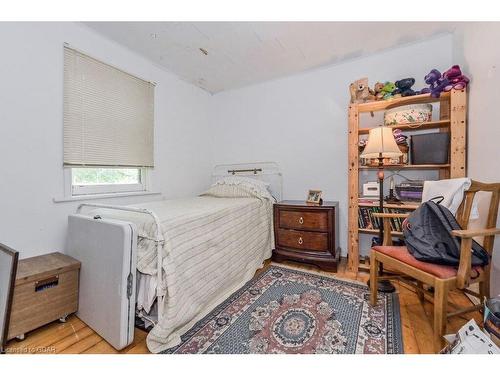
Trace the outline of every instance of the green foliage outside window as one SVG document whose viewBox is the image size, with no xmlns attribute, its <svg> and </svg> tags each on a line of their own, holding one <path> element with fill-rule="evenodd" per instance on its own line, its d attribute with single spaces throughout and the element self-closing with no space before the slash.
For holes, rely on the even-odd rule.
<svg viewBox="0 0 500 375">
<path fill-rule="evenodd" d="M 113 184 L 137 184 L 141 182 L 140 178 L 141 174 L 139 168 L 72 168 L 72 181 L 73 185 L 90 185 Z"/>
</svg>

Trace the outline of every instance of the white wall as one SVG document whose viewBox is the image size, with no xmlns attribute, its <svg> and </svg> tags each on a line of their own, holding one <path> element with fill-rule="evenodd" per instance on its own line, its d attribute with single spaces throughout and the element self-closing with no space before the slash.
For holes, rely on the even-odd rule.
<svg viewBox="0 0 500 375">
<path fill-rule="evenodd" d="M 348 83 L 368 75 L 371 86 L 377 81 L 394 80 L 411 76 L 417 79 L 416 88 L 423 88 L 423 77 L 434 67 L 445 69 L 451 65 L 452 51 L 452 36 L 448 34 L 420 43 L 414 44 L 318 70 L 237 90 L 219 93 L 212 98 L 212 127 L 214 131 L 214 159 L 216 163 L 258 161 L 275 161 L 280 164 L 284 177 L 284 199 L 305 199 L 307 190 L 315 188 L 323 190 L 325 198 L 340 201 L 340 243 L 342 254 L 346 255 L 347 221 L 347 112 L 349 100 Z M 368 244 L 365 240 L 365 245 L 361 252 L 368 252 Z"/>
<path fill-rule="evenodd" d="M 102 37 L 83 26 L 71 23 L 0 23 L 0 44 L 2 49 L 0 65 L 0 241 L 20 252 L 21 258 L 64 249 L 67 215 L 74 212 L 78 203 L 54 203 L 53 198 L 63 198 L 64 190 L 62 160 L 63 46 L 65 42 L 95 57 L 140 77 L 157 83 L 155 102 L 155 158 L 156 166 L 153 173 L 153 188 L 167 197 L 189 196 L 198 193 L 209 184 L 212 165 L 206 118 L 210 96 L 203 91 L 180 80 L 130 51 Z M 145 197 L 100 200 L 119 204 L 129 204 L 147 199 Z M 148 199 L 161 199 L 157 196 Z"/>
<path fill-rule="evenodd" d="M 498 161 L 498 152 L 500 148 L 500 130 L 498 109 L 500 101 L 500 75 L 499 71 L 500 55 L 500 50 L 497 46 L 500 35 L 500 23 L 475 23 L 464 25 L 455 32 L 454 49 L 455 60 L 460 63 L 463 70 L 471 79 L 469 94 L 468 127 L 468 173 L 471 178 L 484 182 L 500 182 L 500 167 Z M 492 295 L 500 295 L 500 238 L 497 237 L 494 251 L 491 286 Z M 496 225 L 500 227 L 500 219 Z"/>
</svg>

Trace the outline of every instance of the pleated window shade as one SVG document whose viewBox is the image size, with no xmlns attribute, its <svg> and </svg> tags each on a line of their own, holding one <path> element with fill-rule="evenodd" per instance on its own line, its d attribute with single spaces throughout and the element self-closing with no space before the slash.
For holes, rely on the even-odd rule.
<svg viewBox="0 0 500 375">
<path fill-rule="evenodd" d="M 154 167 L 154 85 L 70 48 L 64 47 L 64 164 L 68 166 L 97 166 Z"/>
</svg>

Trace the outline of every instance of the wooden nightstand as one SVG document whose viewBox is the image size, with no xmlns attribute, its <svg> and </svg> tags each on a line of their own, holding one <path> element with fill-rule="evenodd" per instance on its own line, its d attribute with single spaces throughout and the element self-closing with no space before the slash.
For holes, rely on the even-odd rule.
<svg viewBox="0 0 500 375">
<path fill-rule="evenodd" d="M 274 204 L 274 217 L 275 249 L 273 253 L 273 259 L 277 261 L 286 260 L 291 260 L 314 264 L 325 270 L 336 272 L 340 256 L 340 251 L 338 237 L 338 202 L 325 202 L 321 205 L 314 205 L 308 204 L 303 201 L 284 201 Z"/>
<path fill-rule="evenodd" d="M 45 255 L 22 259 L 18 263 L 8 335 L 8 339 L 16 338 L 23 339 L 26 333 L 58 319 L 64 321 L 68 315 L 77 311 L 78 307 L 78 294 L 80 262 L 66 255 L 59 253 L 51 253 Z"/>
</svg>

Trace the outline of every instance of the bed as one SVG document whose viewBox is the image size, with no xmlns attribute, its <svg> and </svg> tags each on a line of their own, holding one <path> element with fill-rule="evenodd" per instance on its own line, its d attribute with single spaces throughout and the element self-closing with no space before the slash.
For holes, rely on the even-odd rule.
<svg viewBox="0 0 500 375">
<path fill-rule="evenodd" d="M 180 336 L 211 310 L 253 277 L 256 271 L 271 254 L 273 246 L 272 217 L 272 203 L 280 198 L 282 188 L 275 183 L 281 179 L 276 171 L 266 174 L 269 168 L 232 168 L 228 166 L 218 166 L 214 173 L 214 184 L 199 197 L 151 202 L 132 206 L 130 211 L 111 207 L 95 208 L 90 214 L 134 223 L 137 228 L 137 268 L 138 272 L 137 299 L 137 313 L 146 320 L 155 323 L 147 338 L 147 344 L 150 351 L 156 353 L 180 343 Z"/>
</svg>

